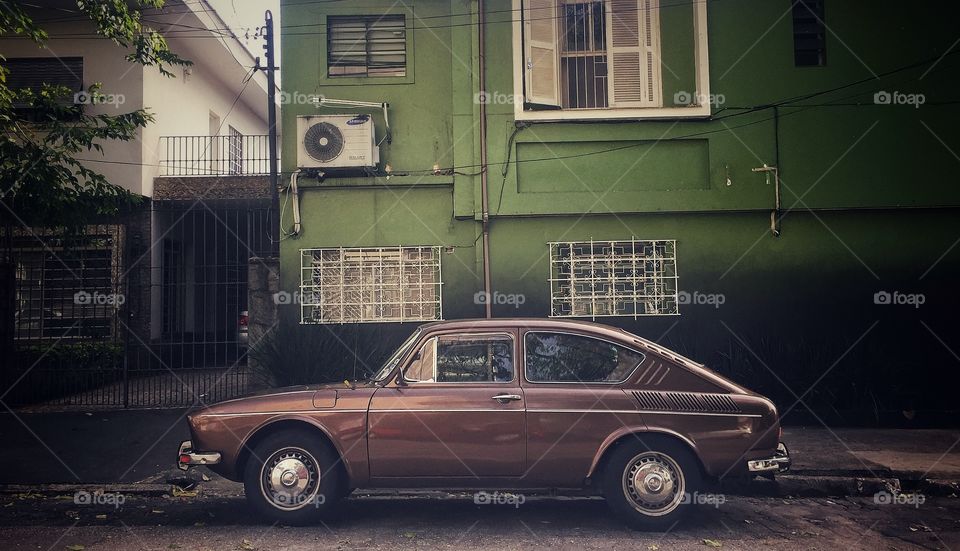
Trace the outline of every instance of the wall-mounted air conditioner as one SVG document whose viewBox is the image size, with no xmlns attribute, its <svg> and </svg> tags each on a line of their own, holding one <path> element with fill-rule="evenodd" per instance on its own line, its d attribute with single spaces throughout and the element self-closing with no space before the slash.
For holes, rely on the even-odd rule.
<svg viewBox="0 0 960 551">
<path fill-rule="evenodd" d="M 323 169 L 375 167 L 379 161 L 379 148 L 376 143 L 374 122 L 371 116 L 364 114 L 354 115 L 333 115 L 297 116 L 298 140 L 298 149 L 297 164 L 300 169 L 318 168 Z"/>
</svg>

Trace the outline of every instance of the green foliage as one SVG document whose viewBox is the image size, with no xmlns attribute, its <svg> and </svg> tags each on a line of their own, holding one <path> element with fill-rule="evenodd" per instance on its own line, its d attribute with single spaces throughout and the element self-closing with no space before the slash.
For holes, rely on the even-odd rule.
<svg viewBox="0 0 960 551">
<path fill-rule="evenodd" d="M 37 364 L 33 369 L 63 369 L 73 371 L 116 371 L 122 367 L 123 359 L 123 345 L 118 342 L 85 341 L 77 343 L 65 344 L 61 343 L 57 346 L 38 345 L 34 347 L 24 348 L 19 351 L 21 366 L 27 366 Z"/>
<path fill-rule="evenodd" d="M 413 325 L 393 326 L 365 325 L 361 324 L 337 326 L 317 325 L 298 325 L 281 323 L 280 327 L 263 338 L 250 351 L 251 363 L 256 366 L 258 379 L 267 386 L 284 386 L 368 379 L 414 329 Z"/>
<path fill-rule="evenodd" d="M 76 160 L 86 154 L 103 154 L 103 143 L 134 140 L 138 130 L 153 121 L 153 116 L 143 109 L 118 115 L 88 114 L 84 105 L 74 103 L 74 92 L 64 87 L 45 85 L 38 90 L 12 90 L 7 85 L 9 70 L 0 66 L 0 202 L 0 220 L 6 224 L 71 227 L 81 227 L 91 216 L 115 214 L 140 199 Z M 169 67 L 190 64 L 169 50 L 166 42 L 158 32 L 144 25 L 138 7 L 159 8 L 164 0 L 77 0 L 78 11 L 92 20 L 99 34 L 131 52 L 126 57 L 132 63 L 156 67 L 162 73 L 170 77 Z M 0 35 L 24 37 L 44 47 L 48 36 L 17 1 L 0 0 Z M 91 98 L 99 94 L 100 84 L 93 84 L 87 91 Z"/>
</svg>

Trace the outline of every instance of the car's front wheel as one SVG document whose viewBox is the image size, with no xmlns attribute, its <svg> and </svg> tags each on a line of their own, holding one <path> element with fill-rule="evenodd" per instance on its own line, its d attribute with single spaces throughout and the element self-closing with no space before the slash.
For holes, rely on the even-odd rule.
<svg viewBox="0 0 960 551">
<path fill-rule="evenodd" d="M 306 524 L 314 521 L 330 511 L 342 495 L 343 477 L 336 452 L 326 443 L 319 438 L 305 431 L 293 430 L 283 430 L 268 436 L 254 446 L 244 472 L 245 493 L 248 500 L 257 511 L 281 523 L 292 525 Z"/>
<path fill-rule="evenodd" d="M 631 527 L 646 530 L 667 530 L 673 527 L 687 511 L 701 480 L 699 464 L 695 456 L 683 445 L 673 441 L 657 438 L 634 440 L 621 444 L 613 451 L 604 471 L 604 496 L 612 510 Z"/>
</svg>

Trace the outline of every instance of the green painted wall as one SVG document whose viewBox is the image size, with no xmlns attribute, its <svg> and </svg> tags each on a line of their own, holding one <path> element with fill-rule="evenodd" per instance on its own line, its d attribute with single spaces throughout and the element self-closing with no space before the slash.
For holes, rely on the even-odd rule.
<svg viewBox="0 0 960 551">
<path fill-rule="evenodd" d="M 891 74 L 894 69 L 935 58 L 952 47 L 960 6 L 948 2 L 880 3 L 855 0 L 826 2 L 827 66 L 796 68 L 793 59 L 792 25 L 787 0 L 732 0 L 707 3 L 711 92 L 723 96 L 711 120 L 537 123 L 518 130 L 509 101 L 487 105 L 493 282 L 497 292 L 525 294 L 523 307 L 498 306 L 496 316 L 548 314 L 547 241 L 631 238 L 677 240 L 681 289 L 726 295 L 723 307 L 686 306 L 678 318 L 603 319 L 681 348 L 701 360 L 731 368 L 769 392 L 791 397 L 742 349 L 736 362 L 731 347 L 748 343 L 777 373 L 811 383 L 837 359 L 811 351 L 842 350 L 878 321 L 844 362 L 864 351 L 856 366 L 834 369 L 844 377 L 835 388 L 847 388 L 866 376 L 871 385 L 889 390 L 903 370 L 931 382 L 954 358 L 938 340 L 960 351 L 952 318 L 959 301 L 952 290 L 960 272 L 960 218 L 958 74 L 960 54 Z M 393 142 L 380 150 L 395 175 L 302 181 L 303 236 L 282 242 L 282 286 L 293 291 L 298 284 L 300 247 L 440 244 L 453 248 L 443 256 L 444 314 L 447 318 L 483 315 L 472 295 L 482 288 L 479 242 L 480 218 L 478 67 L 475 0 L 411 0 L 388 10 L 406 15 L 408 30 L 408 76 L 345 80 L 325 78 L 326 16 L 386 13 L 382 1 L 318 2 L 282 1 L 283 91 L 389 103 Z M 664 101 L 694 85 L 690 2 L 666 0 L 662 9 Z M 511 2 L 487 0 L 487 91 L 496 98 L 513 94 Z M 751 169 L 766 163 L 782 169 L 784 218 L 782 238 L 773 238 L 767 229 L 775 190 Z M 283 171 L 288 174 L 296 165 L 296 115 L 317 113 L 312 105 L 290 104 L 283 106 Z M 927 294 L 922 308 L 875 306 L 871 297 L 880 290 Z M 874 105 L 877 91 L 925 94 L 924 106 Z M 833 88 L 831 93 L 781 107 L 750 112 L 746 109 Z M 889 391 L 880 408 L 903 409 L 912 398 Z M 432 166 L 457 169 L 432 175 Z M 381 132 L 383 118 L 371 109 Z M 618 151 L 570 157 L 612 148 Z M 854 406 L 871 400 L 864 392 Z M 759 371 L 743 372 L 746 363 Z"/>
</svg>

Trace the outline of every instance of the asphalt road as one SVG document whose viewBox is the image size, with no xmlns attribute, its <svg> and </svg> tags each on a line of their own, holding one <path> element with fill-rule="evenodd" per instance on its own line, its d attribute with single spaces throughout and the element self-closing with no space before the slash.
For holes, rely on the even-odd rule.
<svg viewBox="0 0 960 551">
<path fill-rule="evenodd" d="M 0 495 L 0 550 L 107 550 L 148 549 L 152 550 L 383 549 L 486 549 L 513 550 L 535 548 L 568 549 L 637 549 L 650 551 L 678 549 L 960 549 L 960 498 L 928 498 L 920 505 L 876 504 L 871 498 L 805 499 L 761 498 L 729 496 L 719 506 L 700 506 L 688 520 L 667 533 L 640 533 L 625 528 L 611 517 L 604 502 L 598 499 L 529 498 L 519 506 L 474 504 L 468 497 L 446 499 L 353 497 L 345 502 L 341 514 L 315 526 L 294 528 L 272 525 L 253 517 L 240 497 L 149 498 L 129 496 L 118 508 L 109 503 L 94 505 L 75 504 L 73 496 Z"/>
</svg>

